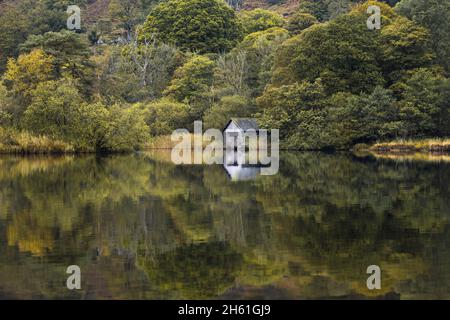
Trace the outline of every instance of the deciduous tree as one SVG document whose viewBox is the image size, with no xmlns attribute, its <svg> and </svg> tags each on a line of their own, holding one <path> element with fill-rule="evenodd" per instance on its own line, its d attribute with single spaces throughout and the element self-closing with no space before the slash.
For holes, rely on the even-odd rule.
<svg viewBox="0 0 450 320">
<path fill-rule="evenodd" d="M 153 35 L 163 42 L 173 44 L 184 50 L 198 51 L 200 53 L 205 53 L 210 52 L 217 53 L 232 49 L 241 38 L 241 28 L 233 9 L 228 6 L 223 0 L 169 0 L 158 5 L 151 11 L 141 31 L 140 39 L 149 38 Z"/>
<path fill-rule="evenodd" d="M 275 12 L 263 9 L 258 8 L 253 10 L 244 10 L 240 12 L 238 16 L 243 26 L 244 34 L 249 34 L 254 32 L 263 31 L 269 29 L 273 27 L 283 27 L 286 21 L 282 16 Z"/>
</svg>

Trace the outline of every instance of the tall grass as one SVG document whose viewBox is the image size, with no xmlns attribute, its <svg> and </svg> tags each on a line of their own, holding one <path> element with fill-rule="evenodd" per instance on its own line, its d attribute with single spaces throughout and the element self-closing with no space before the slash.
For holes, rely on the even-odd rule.
<svg viewBox="0 0 450 320">
<path fill-rule="evenodd" d="M 371 147 L 371 150 L 378 152 L 396 152 L 400 153 L 417 152 L 450 152 L 450 138 L 431 138 L 433 139 L 402 140 L 398 140 L 387 142 L 383 142 L 377 143 Z"/>
<path fill-rule="evenodd" d="M 57 140 L 44 136 L 34 136 L 27 132 L 20 132 L 15 130 L 2 128 L 0 126 L 0 153 L 32 154 L 40 154 L 63 153 L 70 153 L 74 152 L 73 146 L 63 141 Z"/>
<path fill-rule="evenodd" d="M 175 141 L 175 142 L 171 140 L 171 135 L 166 135 L 162 136 L 152 137 L 150 140 L 144 147 L 145 150 L 158 149 L 167 149 L 171 150 L 172 149 L 181 142 L 181 138 L 179 141 Z M 191 139 L 191 146 L 195 145 L 194 144 L 194 139 L 195 135 L 190 133 L 187 134 L 188 138 L 185 139 Z M 203 141 L 202 142 L 202 144 L 203 148 L 207 146 L 210 142 L 202 140 L 203 136 L 201 134 L 198 138 Z"/>
</svg>

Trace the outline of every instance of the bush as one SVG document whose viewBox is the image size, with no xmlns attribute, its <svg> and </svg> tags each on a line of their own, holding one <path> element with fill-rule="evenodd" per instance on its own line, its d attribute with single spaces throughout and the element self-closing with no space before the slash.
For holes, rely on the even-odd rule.
<svg viewBox="0 0 450 320">
<path fill-rule="evenodd" d="M 137 150 L 143 147 L 150 137 L 149 134 L 149 129 L 145 122 L 143 111 L 142 112 L 133 108 L 123 107 L 116 105 L 109 109 L 108 121 L 109 125 L 107 127 L 104 151 L 111 151 L 120 152 Z"/>
</svg>

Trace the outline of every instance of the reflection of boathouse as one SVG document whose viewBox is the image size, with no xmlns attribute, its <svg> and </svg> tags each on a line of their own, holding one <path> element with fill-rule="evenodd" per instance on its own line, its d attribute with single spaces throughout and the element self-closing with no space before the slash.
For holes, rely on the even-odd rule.
<svg viewBox="0 0 450 320">
<path fill-rule="evenodd" d="M 227 150 L 224 155 L 224 161 L 223 166 L 228 175 L 230 179 L 234 181 L 249 180 L 255 179 L 259 175 L 261 171 L 261 165 L 257 164 L 249 164 L 249 153 L 241 150 Z M 253 150 L 252 152 L 258 152 Z"/>
</svg>

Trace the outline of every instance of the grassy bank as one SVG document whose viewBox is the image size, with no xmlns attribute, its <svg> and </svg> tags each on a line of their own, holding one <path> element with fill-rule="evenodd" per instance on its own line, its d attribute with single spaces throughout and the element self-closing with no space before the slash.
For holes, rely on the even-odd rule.
<svg viewBox="0 0 450 320">
<path fill-rule="evenodd" d="M 386 142 L 380 142 L 373 145 L 359 144 L 353 147 L 353 151 L 370 152 L 382 154 L 405 154 L 428 153 L 450 153 L 450 139 L 419 139 L 415 140 L 398 140 Z M 163 149 L 170 150 L 180 142 L 173 142 L 170 135 L 152 137 L 149 143 L 146 144 L 144 149 L 148 150 Z M 193 144 L 194 135 L 189 134 L 192 146 Z M 288 151 L 290 150 L 295 151 L 299 151 L 299 149 L 291 149 L 281 149 Z M 203 141 L 203 147 L 209 144 L 207 141 Z M 321 151 L 319 150 L 307 150 L 310 151 Z"/>
<path fill-rule="evenodd" d="M 51 139 L 45 136 L 35 136 L 26 132 L 22 132 L 0 128 L 0 153 L 7 154 L 5 153 L 16 154 L 52 154 L 73 153 L 74 149 L 71 145 L 65 142 Z"/>
<path fill-rule="evenodd" d="M 171 136 L 169 135 L 166 135 L 162 136 L 152 137 L 149 142 L 145 145 L 144 149 L 148 150 L 159 149 L 165 149 L 169 150 L 173 148 L 177 143 L 171 141 Z"/>
<path fill-rule="evenodd" d="M 418 140 L 399 140 L 388 142 L 383 142 L 377 143 L 370 147 L 370 151 L 377 153 L 396 154 L 428 153 L 450 153 L 450 139 L 422 139 Z"/>
<path fill-rule="evenodd" d="M 0 128 L 0 154 L 56 154 L 79 153 L 87 153 L 87 151 L 76 150 L 72 145 L 63 141 L 57 140 L 44 136 L 36 136 L 24 131 L 19 131 L 11 129 Z M 165 150 L 170 150 L 180 142 L 172 142 L 170 134 L 164 136 L 152 137 L 143 149 L 146 150 L 156 150 L 160 149 Z M 191 140 L 191 144 L 193 145 L 194 137 L 193 133 L 188 135 Z M 203 142 L 203 147 L 207 146 L 208 142 Z"/>
<path fill-rule="evenodd" d="M 148 143 L 144 146 L 144 149 L 147 150 L 161 149 L 170 150 L 180 143 L 181 139 L 179 141 L 175 141 L 175 142 L 171 140 L 171 135 L 166 135 L 162 136 L 152 137 Z M 191 140 L 191 146 L 195 145 L 194 144 L 194 139 L 195 135 L 193 134 L 187 134 Z M 203 148 L 204 148 L 211 143 L 210 142 L 202 140 L 202 144 Z M 198 138 L 203 139 L 201 135 L 200 137 Z"/>
<path fill-rule="evenodd" d="M 36 136 L 27 132 L 1 128 L 0 126 L 0 154 L 62 154 L 79 152 L 71 144 L 44 136 Z M 371 146 L 363 144 L 357 145 L 352 150 L 356 152 L 369 152 L 382 155 L 392 155 L 431 154 L 450 154 L 450 138 L 445 139 L 429 139 L 407 140 L 398 140 L 387 142 L 380 142 Z M 178 141 L 173 142 L 169 134 L 164 136 L 152 137 L 143 149 L 146 150 L 170 150 L 180 142 Z M 188 134 L 192 147 L 194 144 L 194 134 Z M 210 143 L 207 141 L 203 141 L 203 149 Z"/>
</svg>

